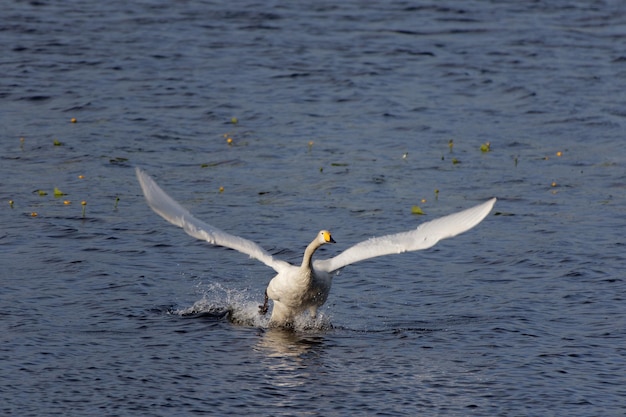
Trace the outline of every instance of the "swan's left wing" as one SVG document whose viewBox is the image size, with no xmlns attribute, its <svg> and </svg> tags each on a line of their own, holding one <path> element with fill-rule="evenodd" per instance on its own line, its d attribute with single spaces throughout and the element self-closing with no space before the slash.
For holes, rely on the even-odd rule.
<svg viewBox="0 0 626 417">
<path fill-rule="evenodd" d="M 155 212 L 169 222 L 184 229 L 186 233 L 200 240 L 205 240 L 211 244 L 230 248 L 248 255 L 266 264 L 278 272 L 290 264 L 274 258 L 255 242 L 229 234 L 196 218 L 168 195 L 141 169 L 136 168 L 136 174 L 148 204 Z"/>
<path fill-rule="evenodd" d="M 469 230 L 481 222 L 488 215 L 496 201 L 495 197 L 483 203 L 462 211 L 421 224 L 414 230 L 379 237 L 375 237 L 359 243 L 351 247 L 335 257 L 325 260 L 318 260 L 314 262 L 315 269 L 333 272 L 347 265 L 367 259 L 384 255 L 420 250 L 430 248 L 443 239 L 455 236 Z"/>
</svg>

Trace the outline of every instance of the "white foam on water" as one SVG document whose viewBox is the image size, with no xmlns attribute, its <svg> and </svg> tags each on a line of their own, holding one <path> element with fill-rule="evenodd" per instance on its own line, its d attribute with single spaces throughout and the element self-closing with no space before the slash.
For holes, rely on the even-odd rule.
<svg viewBox="0 0 626 417">
<path fill-rule="evenodd" d="M 263 300 L 254 296 L 246 289 L 234 289 L 225 287 L 218 283 L 198 284 L 198 292 L 203 296 L 189 307 L 176 309 L 171 312 L 180 316 L 206 315 L 213 315 L 217 317 L 224 316 L 233 324 L 252 327 L 268 328 L 271 315 L 271 309 L 264 315 L 259 314 L 259 308 Z M 293 325 L 294 330 L 322 330 L 331 328 L 330 317 L 320 311 L 316 317 L 312 318 L 305 314 L 297 317 Z"/>
</svg>

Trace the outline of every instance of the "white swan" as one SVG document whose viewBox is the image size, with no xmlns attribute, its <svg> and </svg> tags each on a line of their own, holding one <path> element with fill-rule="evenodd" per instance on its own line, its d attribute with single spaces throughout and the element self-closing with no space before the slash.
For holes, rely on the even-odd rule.
<svg viewBox="0 0 626 417">
<path fill-rule="evenodd" d="M 296 316 L 308 310 L 312 317 L 316 316 L 317 309 L 325 303 L 331 287 L 334 272 L 350 264 L 370 258 L 384 255 L 424 249 L 431 247 L 443 239 L 455 236 L 472 228 L 481 222 L 488 215 L 496 201 L 495 197 L 477 206 L 421 224 L 415 230 L 373 238 L 361 242 L 330 259 L 312 261 L 313 254 L 322 244 L 335 243 L 329 231 L 322 230 L 306 248 L 301 266 L 295 266 L 275 258 L 261 247 L 252 241 L 229 234 L 197 219 L 170 197 L 141 169 L 136 168 L 136 174 L 149 206 L 166 220 L 173 224 L 183 228 L 189 235 L 213 244 L 234 249 L 260 261 L 275 270 L 277 274 L 270 282 L 266 290 L 264 306 L 260 306 L 260 311 L 263 315 L 267 310 L 268 297 L 273 300 L 273 308 L 269 326 L 291 326 Z"/>
</svg>

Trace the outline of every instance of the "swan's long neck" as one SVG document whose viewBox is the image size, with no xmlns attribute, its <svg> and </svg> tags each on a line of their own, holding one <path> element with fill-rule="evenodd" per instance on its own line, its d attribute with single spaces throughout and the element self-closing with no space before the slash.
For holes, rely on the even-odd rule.
<svg viewBox="0 0 626 417">
<path fill-rule="evenodd" d="M 301 268 L 303 269 L 307 269 L 312 270 L 312 257 L 314 253 L 321 245 L 321 243 L 316 239 L 310 243 L 305 250 L 302 262 Z"/>
</svg>

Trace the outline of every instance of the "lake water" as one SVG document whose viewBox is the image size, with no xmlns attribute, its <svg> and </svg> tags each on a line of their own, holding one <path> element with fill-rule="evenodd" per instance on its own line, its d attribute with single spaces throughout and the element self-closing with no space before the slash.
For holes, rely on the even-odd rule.
<svg viewBox="0 0 626 417">
<path fill-rule="evenodd" d="M 0 19 L 0 104 L 0 310 L 0 413 L 7 416 L 336 415 L 503 415 L 626 415 L 626 245 L 626 141 L 626 3 L 615 1 L 492 2 L 474 1 L 420 2 L 235 2 L 145 0 L 97 2 L 7 1 Z M 304 248 L 320 228 L 329 228 L 338 244 L 319 250 L 319 258 L 333 255 L 368 237 L 411 229 L 420 223 L 498 196 L 494 212 L 474 230 L 425 251 L 379 258 L 346 267 L 337 277 L 319 320 L 295 331 L 272 329 L 256 313 L 273 270 L 238 253 L 197 241 L 155 215 L 145 203 L 133 169 L 142 166 L 167 191 L 200 218 L 231 233 L 253 239 L 280 258 L 298 263 Z M 413 205 L 422 207 L 425 216 L 411 215 Z"/>
</svg>

